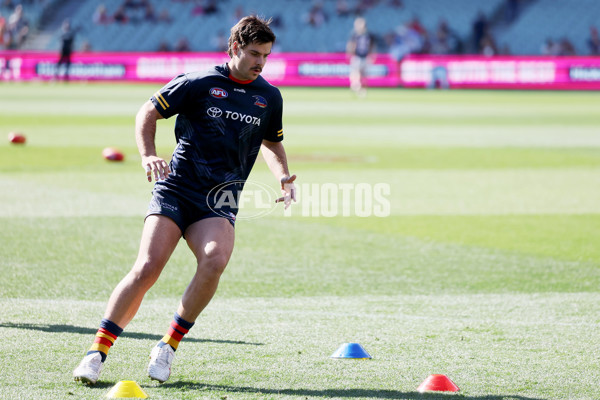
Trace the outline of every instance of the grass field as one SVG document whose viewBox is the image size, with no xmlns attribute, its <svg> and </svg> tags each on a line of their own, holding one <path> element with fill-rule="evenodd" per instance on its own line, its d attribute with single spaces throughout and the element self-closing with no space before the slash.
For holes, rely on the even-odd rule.
<svg viewBox="0 0 600 400">
<path fill-rule="evenodd" d="M 0 399 L 100 399 L 120 380 L 136 380 L 152 399 L 447 399 L 496 400 L 599 399 L 600 390 L 600 93 L 371 90 L 366 99 L 355 99 L 347 89 L 282 89 L 285 101 L 285 144 L 298 185 L 388 185 L 389 215 L 364 217 L 342 214 L 342 203 L 329 217 L 298 202 L 287 216 L 280 207 L 263 218 L 239 220 L 236 227 L 236 248 L 216 296 L 179 348 L 169 383 L 152 384 L 145 374 L 149 352 L 166 330 L 182 292 L 194 271 L 194 259 L 182 242 L 156 285 L 148 293 L 140 311 L 110 352 L 100 382 L 92 388 L 75 385 L 70 374 L 91 343 L 111 290 L 133 264 L 151 188 L 140 165 L 133 135 L 134 113 L 160 85 L 0 84 L 0 90 Z M 456 394 L 420 394 L 415 390 L 428 374 L 447 374 L 462 390 Z M 329 357 L 344 342 L 360 342 L 373 357 L 369 360 L 337 360 Z M 157 138 L 160 153 L 167 158 L 174 147 L 173 120 L 160 121 Z M 127 155 L 124 163 L 110 163 L 100 157 L 103 147 L 119 147 Z M 250 177 L 252 181 L 277 186 L 261 159 Z M 5 138 L 10 131 L 23 131 L 29 140 L 25 146 L 10 145 Z"/>
</svg>

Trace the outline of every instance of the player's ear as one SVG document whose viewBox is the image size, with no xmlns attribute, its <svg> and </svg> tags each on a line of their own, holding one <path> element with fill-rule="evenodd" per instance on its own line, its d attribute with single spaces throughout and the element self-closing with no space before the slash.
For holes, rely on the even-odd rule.
<svg viewBox="0 0 600 400">
<path fill-rule="evenodd" d="M 234 41 L 232 45 L 232 54 L 236 56 L 238 55 L 239 49 L 239 45 L 237 41 Z"/>
</svg>

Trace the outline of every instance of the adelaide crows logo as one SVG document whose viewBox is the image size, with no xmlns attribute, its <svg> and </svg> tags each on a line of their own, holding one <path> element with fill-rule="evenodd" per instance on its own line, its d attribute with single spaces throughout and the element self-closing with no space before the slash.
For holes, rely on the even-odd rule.
<svg viewBox="0 0 600 400">
<path fill-rule="evenodd" d="M 266 99 L 261 96 L 257 95 L 252 96 L 255 100 L 254 105 L 258 106 L 262 108 L 266 108 L 267 107 L 267 103 Z"/>
</svg>

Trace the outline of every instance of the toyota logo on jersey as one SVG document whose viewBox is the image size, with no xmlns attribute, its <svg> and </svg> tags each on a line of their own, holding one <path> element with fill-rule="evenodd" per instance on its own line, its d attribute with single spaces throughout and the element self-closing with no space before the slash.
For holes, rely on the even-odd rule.
<svg viewBox="0 0 600 400">
<path fill-rule="evenodd" d="M 211 107 L 207 109 L 207 113 L 210 117 L 215 118 L 219 118 L 223 114 L 222 110 L 216 107 Z"/>
<path fill-rule="evenodd" d="M 227 110 L 224 111 L 217 107 L 211 107 L 207 109 L 207 115 L 213 118 L 219 118 L 223 116 L 227 119 L 231 119 L 229 120 L 244 122 L 248 124 L 252 124 L 257 126 L 261 126 L 261 118 L 257 117 L 251 115 L 233 111 Z"/>
</svg>

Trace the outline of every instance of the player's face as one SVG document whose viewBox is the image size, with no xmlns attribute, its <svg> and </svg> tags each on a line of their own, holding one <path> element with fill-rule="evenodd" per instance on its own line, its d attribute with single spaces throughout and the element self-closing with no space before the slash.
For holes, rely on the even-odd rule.
<svg viewBox="0 0 600 400">
<path fill-rule="evenodd" d="M 272 44 L 271 42 L 267 43 L 252 43 L 243 48 L 239 47 L 235 42 L 233 46 L 233 56 L 230 63 L 230 69 L 234 78 L 244 81 L 251 80 L 255 80 L 261 73 L 267 61 L 267 58 L 271 52 Z"/>
</svg>

